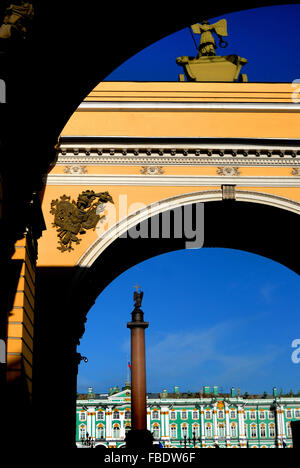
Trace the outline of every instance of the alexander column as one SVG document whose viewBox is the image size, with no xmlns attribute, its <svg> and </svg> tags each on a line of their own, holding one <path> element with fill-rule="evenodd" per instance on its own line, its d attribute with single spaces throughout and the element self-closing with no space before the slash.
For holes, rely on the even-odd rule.
<svg viewBox="0 0 300 468">
<path fill-rule="evenodd" d="M 132 313 L 132 321 L 127 323 L 127 327 L 131 329 L 131 413 L 132 427 L 126 436 L 126 448 L 151 448 L 153 439 L 151 432 L 147 430 L 147 418 L 146 395 L 146 373 L 145 350 L 145 330 L 150 323 L 144 321 L 144 314 L 141 309 L 141 305 L 143 296 L 143 293 L 137 285 L 134 294 L 134 309 Z"/>
</svg>

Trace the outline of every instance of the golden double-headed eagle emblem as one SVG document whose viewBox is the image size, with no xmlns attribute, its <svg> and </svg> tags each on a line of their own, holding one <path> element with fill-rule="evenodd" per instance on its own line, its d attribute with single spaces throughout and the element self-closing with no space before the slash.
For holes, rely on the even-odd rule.
<svg viewBox="0 0 300 468">
<path fill-rule="evenodd" d="M 99 220 L 103 219 L 104 215 L 100 216 L 99 212 L 103 211 L 103 205 L 107 203 L 114 203 L 112 198 L 108 192 L 95 193 L 93 190 L 87 190 L 79 194 L 76 202 L 69 196 L 64 195 L 57 199 L 52 201 L 50 213 L 54 215 L 54 219 L 53 226 L 57 228 L 59 246 L 57 247 L 61 252 L 74 250 L 72 246 L 73 241 L 74 243 L 79 244 L 81 240 L 77 235 L 85 234 L 86 230 L 95 228 Z"/>
</svg>

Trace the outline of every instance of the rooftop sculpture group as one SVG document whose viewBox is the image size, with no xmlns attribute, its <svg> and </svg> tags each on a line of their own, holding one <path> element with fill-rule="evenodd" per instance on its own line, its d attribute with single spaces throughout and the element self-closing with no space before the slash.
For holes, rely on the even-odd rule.
<svg viewBox="0 0 300 468">
<path fill-rule="evenodd" d="M 179 80 L 184 81 L 186 76 L 187 81 L 207 81 L 232 82 L 237 81 L 244 82 L 248 81 L 247 75 L 243 74 L 239 76 L 242 66 L 247 63 L 247 59 L 238 56 L 234 54 L 225 56 L 217 56 L 216 51 L 217 45 L 215 40 L 213 34 L 217 35 L 219 39 L 219 47 L 224 48 L 229 44 L 222 38 L 227 35 L 227 23 L 226 19 L 222 19 L 213 24 L 209 24 L 209 20 L 204 20 L 191 26 L 191 32 L 194 40 L 194 34 L 200 35 L 200 40 L 198 48 L 198 53 L 196 57 L 183 56 L 176 59 L 176 63 L 184 68 L 184 74 L 179 74 Z"/>
</svg>

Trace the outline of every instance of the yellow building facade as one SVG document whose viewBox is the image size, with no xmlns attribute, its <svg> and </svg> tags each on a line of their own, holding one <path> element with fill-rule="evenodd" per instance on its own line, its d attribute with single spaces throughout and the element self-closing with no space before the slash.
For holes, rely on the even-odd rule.
<svg viewBox="0 0 300 468">
<path fill-rule="evenodd" d="M 157 215 L 182 207 L 204 205 L 205 226 L 212 225 L 204 234 L 204 246 L 224 246 L 249 250 L 274 259 L 297 271 L 299 257 L 288 241 L 290 227 L 298 225 L 300 210 L 300 146 L 299 142 L 300 108 L 293 84 L 283 83 L 101 82 L 84 100 L 65 126 L 58 142 L 56 163 L 45 177 L 42 207 L 46 228 L 38 242 L 37 274 L 39 298 L 35 306 L 34 270 L 28 266 L 26 277 L 21 285 L 9 316 L 7 358 L 9 379 L 17 373 L 25 375 L 29 393 L 36 387 L 36 394 L 43 392 L 32 376 L 32 362 L 36 368 L 41 383 L 47 380 L 47 371 L 55 358 L 54 343 L 63 351 L 64 365 L 56 365 L 58 377 L 71 394 L 76 391 L 76 373 L 80 357 L 75 350 L 83 333 L 86 314 L 101 290 L 125 269 L 143 259 L 180 247 L 165 240 L 163 246 L 117 243 L 131 229 Z M 95 225 L 79 226 L 78 210 L 74 221 L 72 214 L 78 207 L 78 197 L 85 191 L 94 191 L 96 195 L 108 192 L 114 203 L 99 203 L 93 216 L 105 216 Z M 64 229 L 58 225 L 55 217 L 63 200 L 71 207 Z M 75 395 L 65 412 L 66 423 L 75 428 Z M 250 229 L 246 220 L 254 218 L 263 214 L 264 223 Z M 35 322 L 34 311 L 38 314 L 39 342 L 34 347 Z M 277 245 L 272 241 L 285 226 L 286 238 Z M 25 244 L 20 244 L 24 266 L 28 264 Z M 61 250 L 63 236 L 70 238 L 69 249 Z M 248 231 L 247 243 L 242 241 Z"/>
<path fill-rule="evenodd" d="M 58 265 L 62 266 L 89 265 L 105 246 L 129 227 L 146 218 L 151 214 L 185 204 L 225 199 L 227 185 L 235 188 L 230 196 L 236 200 L 268 204 L 299 213 L 300 206 L 299 133 L 299 104 L 293 101 L 293 84 L 243 83 L 160 83 L 102 82 L 94 89 L 79 107 L 63 130 L 60 141 L 57 162 L 48 176 L 43 202 L 43 210 L 47 228 L 39 242 L 38 266 Z M 97 192 L 108 191 L 114 200 L 114 206 L 106 204 L 107 220 L 83 236 L 79 245 L 70 252 L 62 252 L 57 249 L 57 234 L 50 211 L 52 201 L 65 194 L 75 200 L 80 193 L 87 189 Z"/>
</svg>

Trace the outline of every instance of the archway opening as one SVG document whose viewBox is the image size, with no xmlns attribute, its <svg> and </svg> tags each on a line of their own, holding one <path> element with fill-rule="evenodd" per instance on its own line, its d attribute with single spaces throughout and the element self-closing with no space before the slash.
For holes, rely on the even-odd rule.
<svg viewBox="0 0 300 468">
<path fill-rule="evenodd" d="M 126 324 L 130 317 L 133 286 L 138 282 L 145 292 L 144 310 L 146 319 L 151 322 L 147 334 L 148 392 L 155 394 L 166 391 L 170 394 L 180 391 L 183 395 L 197 395 L 205 385 L 217 386 L 220 395 L 229 396 L 231 387 L 235 387 L 243 394 L 254 394 L 261 398 L 271 395 L 274 387 L 284 396 L 291 392 L 298 395 L 296 362 L 292 360 L 292 344 L 297 337 L 295 331 L 299 325 L 299 275 L 291 269 L 293 254 L 287 241 L 290 236 L 288 228 L 289 223 L 299 222 L 297 214 L 270 206 L 244 202 L 205 202 L 204 233 L 204 247 L 199 249 L 184 249 L 184 239 L 142 239 L 118 238 L 107 249 L 109 263 L 103 263 L 107 251 L 101 252 L 101 269 L 107 273 L 106 265 L 110 265 L 115 274 L 120 258 L 125 259 L 134 266 L 122 272 L 105 286 L 90 312 L 93 316 L 90 325 L 93 337 L 90 341 L 84 334 L 79 351 L 83 354 L 91 357 L 89 374 L 89 364 L 81 364 L 77 390 L 80 395 L 91 384 L 94 394 L 109 392 L 118 393 L 126 382 L 127 363 L 129 351 L 129 339 Z M 90 267 L 95 273 L 89 280 L 89 285 L 100 285 L 97 260 Z M 89 300 L 95 296 L 92 288 Z M 141 263 L 138 258 L 149 258 Z M 105 331 L 100 327 L 105 322 Z M 112 265 L 113 258 L 119 259 Z M 89 315 L 87 325 L 89 331 Z"/>
</svg>

